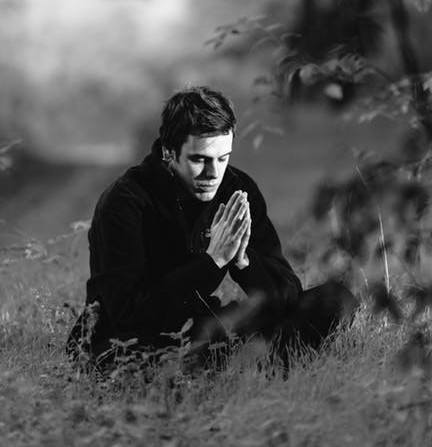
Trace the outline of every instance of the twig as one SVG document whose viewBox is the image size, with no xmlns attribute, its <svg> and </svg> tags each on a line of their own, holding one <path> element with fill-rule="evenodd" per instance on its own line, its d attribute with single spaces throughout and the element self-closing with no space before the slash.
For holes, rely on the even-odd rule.
<svg viewBox="0 0 432 447">
<path fill-rule="evenodd" d="M 411 402 L 407 404 L 401 405 L 398 408 L 398 410 L 403 410 L 412 408 L 418 406 L 424 406 L 432 403 L 432 399 L 426 399 L 418 401 L 414 402 Z"/>
<path fill-rule="evenodd" d="M 390 291 L 390 282 L 389 273 L 388 260 L 386 247 L 385 242 L 385 238 L 381 212 L 378 212 L 378 218 L 380 226 L 380 232 L 382 248 L 384 259 L 385 278 L 387 293 L 391 292 Z"/>
<path fill-rule="evenodd" d="M 216 314 L 209 306 L 205 300 L 202 297 L 198 291 L 199 290 L 195 290 L 196 293 L 198 297 L 204 304 L 210 312 L 219 323 L 228 335 L 231 334 L 231 331 L 226 328 L 224 324 L 221 320 Z"/>
<path fill-rule="evenodd" d="M 356 170 L 361 180 L 368 192 L 374 203 L 377 210 L 378 219 L 380 227 L 380 236 L 382 248 L 385 274 L 385 280 L 387 293 L 391 292 L 390 291 L 390 281 L 388 261 L 387 250 L 386 250 L 384 229 L 383 224 L 381 210 L 378 202 L 374 199 L 369 187 L 365 179 L 362 174 L 360 169 L 358 165 L 356 165 Z"/>
</svg>

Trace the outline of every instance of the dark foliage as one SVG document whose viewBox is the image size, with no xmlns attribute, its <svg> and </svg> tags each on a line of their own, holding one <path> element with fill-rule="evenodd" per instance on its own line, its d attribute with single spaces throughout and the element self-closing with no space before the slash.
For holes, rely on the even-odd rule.
<svg viewBox="0 0 432 447">
<path fill-rule="evenodd" d="M 316 187 L 313 199 L 312 200 L 311 210 L 312 214 L 317 220 L 321 220 L 327 215 L 331 208 L 334 200 L 337 193 L 337 187 L 331 182 L 327 180 Z"/>
<path fill-rule="evenodd" d="M 364 56 L 375 52 L 379 46 L 382 29 L 379 16 L 376 11 L 376 2 L 369 0 L 335 0 L 325 3 L 312 0 L 306 0 L 299 3 L 299 12 L 290 34 L 284 39 L 287 52 L 280 62 L 278 68 L 278 81 L 284 83 L 288 82 L 289 86 L 285 91 L 289 93 L 291 100 L 302 99 L 312 100 L 324 95 L 335 105 L 346 104 L 354 98 L 357 84 L 371 71 L 364 62 Z"/>
<path fill-rule="evenodd" d="M 414 301 L 415 306 L 411 318 L 414 319 L 421 314 L 428 308 L 432 305 L 432 286 L 427 286 L 409 285 L 405 291 L 406 297 Z"/>
<path fill-rule="evenodd" d="M 418 260 L 418 254 L 421 242 L 421 241 L 418 235 L 411 235 L 406 238 L 403 254 L 403 258 L 406 263 L 410 265 L 414 265 Z"/>
<path fill-rule="evenodd" d="M 313 0 L 306 0 L 300 3 L 301 10 L 293 29 L 294 33 L 299 36 L 295 45 L 302 54 L 313 60 L 321 60 L 327 56 L 328 52 L 337 46 L 343 46 L 347 52 L 354 52 L 364 55 L 377 49 L 382 29 L 378 21 L 375 10 L 376 2 L 369 0 L 334 0 L 330 2 L 321 2 Z M 288 46 L 292 45 L 293 38 L 288 38 Z"/>
<path fill-rule="evenodd" d="M 376 246 L 374 253 L 374 256 L 375 260 L 379 261 L 383 259 L 384 253 L 384 252 L 388 252 L 387 253 L 391 252 L 394 246 L 394 240 L 390 238 L 388 236 L 383 244 L 382 241 L 379 241 Z"/>
<path fill-rule="evenodd" d="M 402 224 L 407 224 L 411 219 L 418 220 L 424 217 L 429 208 L 429 193 L 424 185 L 416 181 L 408 181 L 399 185 L 399 190 L 396 195 L 396 199 L 394 207 L 394 212 Z"/>
<path fill-rule="evenodd" d="M 354 258 L 364 259 L 367 253 L 366 252 L 365 245 L 364 241 L 365 235 L 361 230 L 350 229 L 344 229 L 335 239 L 335 243 L 338 248 L 344 251 Z"/>
</svg>

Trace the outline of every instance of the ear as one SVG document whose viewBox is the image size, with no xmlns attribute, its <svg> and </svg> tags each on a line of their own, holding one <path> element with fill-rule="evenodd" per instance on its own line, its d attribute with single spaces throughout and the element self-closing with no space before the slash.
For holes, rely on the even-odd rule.
<svg viewBox="0 0 432 447">
<path fill-rule="evenodd" d="M 174 151 L 170 150 L 164 146 L 162 146 L 162 160 L 168 163 L 174 160 Z"/>
</svg>

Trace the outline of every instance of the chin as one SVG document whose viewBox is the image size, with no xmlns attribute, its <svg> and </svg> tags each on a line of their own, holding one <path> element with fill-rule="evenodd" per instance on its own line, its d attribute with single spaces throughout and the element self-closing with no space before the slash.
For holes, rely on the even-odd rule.
<svg viewBox="0 0 432 447">
<path fill-rule="evenodd" d="M 212 191 L 210 192 L 198 192 L 194 194 L 196 199 L 205 202 L 211 201 L 215 196 L 216 195 L 216 191 Z"/>
</svg>

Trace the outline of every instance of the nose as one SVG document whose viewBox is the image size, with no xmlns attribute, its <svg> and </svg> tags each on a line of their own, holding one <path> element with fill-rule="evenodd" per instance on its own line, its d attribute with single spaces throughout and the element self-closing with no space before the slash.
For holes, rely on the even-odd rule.
<svg viewBox="0 0 432 447">
<path fill-rule="evenodd" d="M 215 179 L 218 178 L 218 170 L 216 162 L 213 161 L 206 164 L 206 168 L 205 173 L 207 178 L 211 178 Z"/>
</svg>

